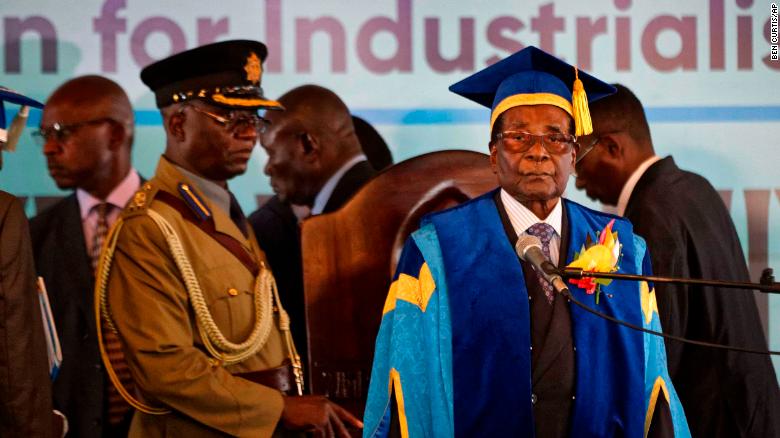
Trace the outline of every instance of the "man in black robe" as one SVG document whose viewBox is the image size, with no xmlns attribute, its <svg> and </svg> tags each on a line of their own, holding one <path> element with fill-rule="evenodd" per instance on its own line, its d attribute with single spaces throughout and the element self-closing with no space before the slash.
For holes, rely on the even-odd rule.
<svg viewBox="0 0 780 438">
<path fill-rule="evenodd" d="M 618 213 L 631 220 L 635 232 L 647 240 L 655 274 L 665 276 L 743 281 L 749 281 L 748 270 L 735 228 L 721 198 L 707 180 L 696 174 L 679 169 L 672 157 L 660 158 L 655 154 L 647 121 L 641 103 L 629 89 L 616 83 L 618 92 L 593 104 L 591 110 L 595 131 L 578 139 L 581 147 L 577 159 L 577 188 L 584 189 L 589 197 L 618 208 Z M 769 356 L 728 351 L 667 341 L 668 370 L 679 395 L 694 437 L 780 437 L 780 391 Z M 701 341 L 765 350 L 767 346 L 754 299 L 750 291 L 708 287 L 675 285 L 655 283 L 661 322 L 665 332 Z"/>
</svg>

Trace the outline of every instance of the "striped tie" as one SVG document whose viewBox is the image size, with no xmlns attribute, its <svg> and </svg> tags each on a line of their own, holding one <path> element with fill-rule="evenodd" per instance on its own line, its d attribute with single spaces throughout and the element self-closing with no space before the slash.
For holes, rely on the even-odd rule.
<svg viewBox="0 0 780 438">
<path fill-rule="evenodd" d="M 97 270 L 97 265 L 99 260 L 101 249 L 107 235 L 108 227 L 107 218 L 110 207 L 108 203 L 103 202 L 93 207 L 93 211 L 97 214 L 97 222 L 92 242 L 90 255 L 93 271 L 93 272 Z"/>
<path fill-rule="evenodd" d="M 103 326 L 103 340 L 107 355 L 117 376 L 122 384 L 128 391 L 132 391 L 133 381 L 122 350 L 120 340 L 115 332 L 105 329 L 105 322 Z M 100 203 L 93 208 L 98 215 L 95 233 L 90 254 L 93 269 L 96 271 L 102 247 L 108 232 L 108 215 L 113 206 L 107 203 Z M 106 382 L 106 402 L 109 424 L 115 426 L 122 422 L 130 409 L 130 405 L 125 401 L 111 382 Z"/>
</svg>

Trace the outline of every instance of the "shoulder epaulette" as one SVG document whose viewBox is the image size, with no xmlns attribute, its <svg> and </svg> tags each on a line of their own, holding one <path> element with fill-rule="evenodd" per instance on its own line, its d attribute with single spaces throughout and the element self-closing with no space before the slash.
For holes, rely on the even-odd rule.
<svg viewBox="0 0 780 438">
<path fill-rule="evenodd" d="M 123 216 L 126 217 L 134 216 L 140 214 L 145 214 L 145 212 L 148 208 L 157 192 L 159 188 L 154 184 L 147 181 L 137 190 L 123 212 Z"/>
<path fill-rule="evenodd" d="M 178 191 L 187 205 L 200 220 L 204 221 L 211 218 L 212 214 L 207 205 L 196 191 L 188 184 L 184 183 L 180 183 L 178 186 Z"/>
</svg>

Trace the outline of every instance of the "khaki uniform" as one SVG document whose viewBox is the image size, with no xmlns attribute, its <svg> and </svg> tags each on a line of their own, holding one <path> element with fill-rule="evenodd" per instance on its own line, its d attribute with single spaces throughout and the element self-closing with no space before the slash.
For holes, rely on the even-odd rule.
<svg viewBox="0 0 780 438">
<path fill-rule="evenodd" d="M 235 365 L 223 366 L 217 363 L 206 350 L 198 330 L 196 319 L 185 285 L 160 228 L 147 214 L 147 208 L 156 211 L 170 223 L 181 241 L 202 290 L 208 308 L 217 326 L 229 341 L 239 343 L 246 339 L 255 324 L 253 293 L 255 277 L 235 256 L 211 236 L 183 218 L 180 212 L 155 197 L 161 190 L 182 198 L 178 190 L 179 183 L 195 186 L 165 158 L 161 158 L 154 178 L 144 185 L 122 214 L 124 223 L 119 233 L 107 289 L 109 309 L 118 332 L 141 399 L 150 405 L 166 407 L 173 412 L 165 415 L 151 415 L 136 411 L 130 430 L 130 437 L 181 437 L 194 438 L 226 435 L 260 437 L 273 435 L 283 408 L 283 399 L 279 391 L 233 376 L 233 374 L 263 370 L 279 366 L 288 356 L 288 348 L 278 324 L 279 310 L 274 307 L 274 321 L 267 342 L 251 357 Z M 253 255 L 262 269 L 267 269 L 264 256 L 251 233 L 245 238 L 228 214 L 205 196 L 199 196 L 213 216 L 216 231 L 234 237 Z"/>
</svg>

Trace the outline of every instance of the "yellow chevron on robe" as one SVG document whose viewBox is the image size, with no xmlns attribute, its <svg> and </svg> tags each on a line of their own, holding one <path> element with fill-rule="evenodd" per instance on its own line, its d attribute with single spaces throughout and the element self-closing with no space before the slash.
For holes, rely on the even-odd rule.
<svg viewBox="0 0 780 438">
<path fill-rule="evenodd" d="M 658 401 L 659 393 L 662 393 L 667 403 L 671 406 L 670 396 L 667 387 L 665 380 L 660 376 L 658 376 L 654 383 L 649 402 L 645 420 L 644 433 L 644 437 L 647 437 L 654 412 Z"/>
<path fill-rule="evenodd" d="M 646 323 L 648 324 L 652 321 L 653 313 L 654 311 L 658 315 L 658 310 L 656 297 L 655 290 L 649 290 L 649 286 L 647 282 L 644 281 L 640 283 L 640 297 L 642 309 L 645 319 Z"/>
<path fill-rule="evenodd" d="M 395 368 L 391 368 L 389 376 L 390 380 L 388 389 L 391 395 L 394 392 L 398 409 L 399 425 L 401 436 L 401 438 L 409 438 L 408 423 L 406 413 L 400 374 Z"/>
<path fill-rule="evenodd" d="M 391 284 L 386 300 L 383 311 L 383 315 L 395 309 L 397 300 L 401 300 L 406 301 L 419 307 L 423 313 L 425 312 L 429 301 L 435 289 L 435 284 L 431 272 L 426 262 L 421 267 L 417 278 L 403 273 Z"/>
</svg>

